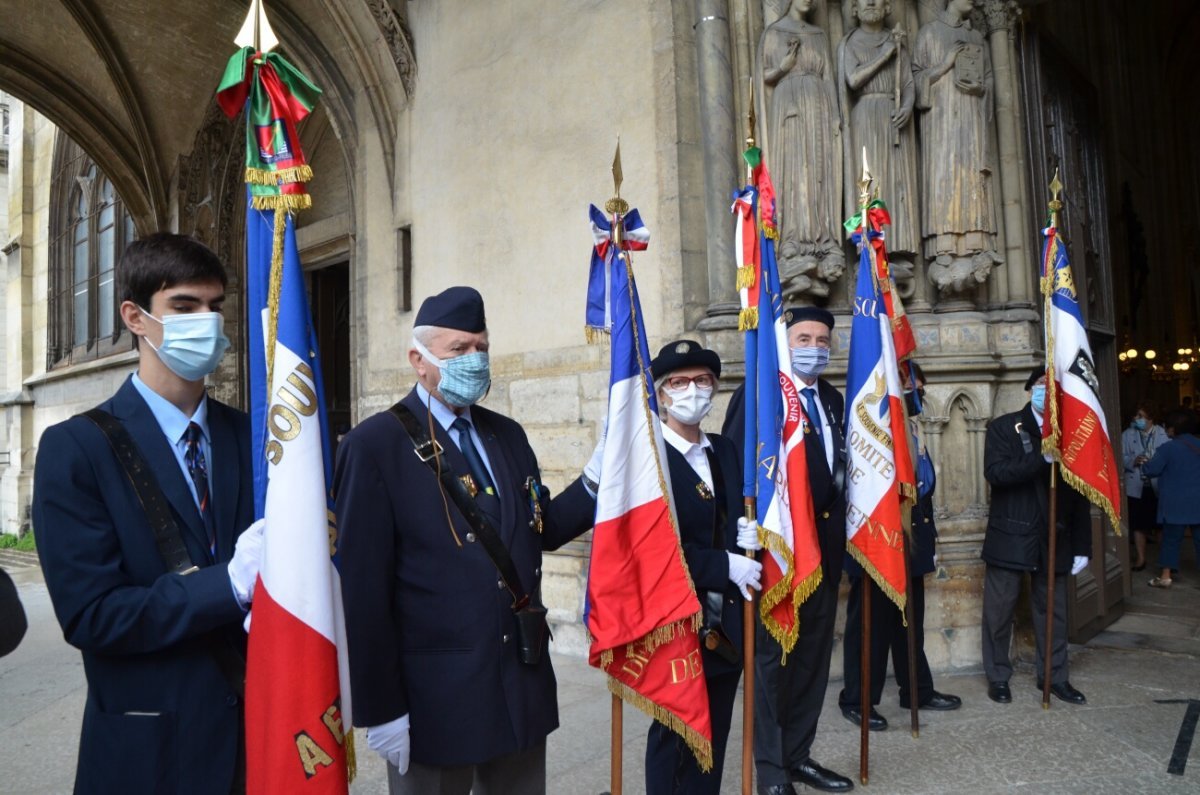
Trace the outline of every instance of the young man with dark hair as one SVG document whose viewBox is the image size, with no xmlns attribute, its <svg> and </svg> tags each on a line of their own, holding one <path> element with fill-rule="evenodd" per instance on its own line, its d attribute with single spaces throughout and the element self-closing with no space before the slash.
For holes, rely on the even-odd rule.
<svg viewBox="0 0 1200 795">
<path fill-rule="evenodd" d="M 35 469 L 33 516 L 46 583 L 66 640 L 81 650 L 88 685 L 74 792 L 230 793 L 244 791 L 241 691 L 244 685 L 245 636 L 241 626 L 252 596 L 261 557 L 262 523 L 243 534 L 254 517 L 248 416 L 207 397 L 204 382 L 228 347 L 221 314 L 227 277 L 218 258 L 198 241 L 177 235 L 156 234 L 131 244 L 119 266 L 121 318 L 139 345 L 138 369 L 110 399 L 95 409 L 48 428 L 40 439 Z"/>
</svg>

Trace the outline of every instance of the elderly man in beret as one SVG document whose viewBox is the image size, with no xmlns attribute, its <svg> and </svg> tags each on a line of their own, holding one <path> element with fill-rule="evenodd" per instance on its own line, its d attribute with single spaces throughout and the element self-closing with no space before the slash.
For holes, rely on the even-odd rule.
<svg viewBox="0 0 1200 795">
<path fill-rule="evenodd" d="M 660 412 L 665 415 L 663 430 L 673 498 L 685 560 L 703 609 L 702 660 L 712 724 L 713 770 L 704 774 L 680 735 L 655 720 L 651 725 L 647 742 L 645 770 L 647 795 L 719 795 L 722 770 L 738 683 L 742 672 L 742 603 L 751 598 L 751 589 L 760 590 L 761 563 L 745 556 L 741 548 L 758 549 L 756 528 L 741 519 L 741 467 L 739 451 L 729 439 L 701 431 L 701 421 L 708 415 L 721 367 L 719 356 L 693 340 L 677 340 L 664 346 L 651 364 Z"/>
<path fill-rule="evenodd" d="M 818 764 L 810 754 L 826 692 L 834 637 L 838 592 L 845 552 L 845 457 L 843 428 L 844 396 L 821 376 L 829 361 L 834 316 L 822 307 L 807 306 L 788 309 L 785 316 L 795 386 L 799 392 L 806 421 L 805 449 L 822 562 L 822 583 L 799 609 L 800 638 L 783 666 L 781 645 L 759 624 L 756 643 L 755 750 L 759 795 L 792 795 L 792 780 L 822 791 L 843 792 L 853 789 L 852 780 Z M 732 395 L 722 432 L 741 448 L 744 441 L 744 394 L 741 386 Z"/>
<path fill-rule="evenodd" d="M 1041 447 L 1046 395 L 1046 370 L 1037 366 L 1024 384 L 1031 401 L 1018 411 L 997 417 L 988 424 L 985 440 L 984 474 L 991 487 L 989 517 L 981 556 L 986 563 L 982 611 L 982 657 L 991 700 L 1001 703 L 1011 702 L 1009 682 L 1013 669 L 1010 658 L 1013 616 L 1026 572 L 1031 578 L 1031 608 L 1037 652 L 1037 688 L 1043 688 L 1046 617 L 1048 606 L 1048 568 L 1053 565 L 1056 575 L 1053 603 L 1053 646 L 1051 656 L 1051 692 L 1062 701 L 1074 704 L 1086 704 L 1085 696 L 1071 685 L 1068 678 L 1067 603 L 1066 574 L 1077 575 L 1088 563 L 1092 550 L 1090 508 L 1086 499 L 1058 474 L 1055 530 L 1057 534 L 1055 561 L 1048 560 L 1049 536 L 1048 496 L 1050 464 Z"/>
<path fill-rule="evenodd" d="M 388 761 L 390 793 L 545 793 L 546 736 L 558 726 L 555 679 L 547 649 L 546 615 L 538 594 L 543 550 L 553 550 L 592 527 L 595 498 L 581 476 L 553 501 L 541 483 L 537 459 L 519 423 L 479 405 L 490 387 L 489 342 L 482 296 L 471 287 L 453 287 L 424 301 L 416 316 L 409 357 L 417 382 L 411 392 L 392 408 L 368 418 L 347 434 L 339 447 L 334 482 L 350 666 L 352 707 L 356 724 L 366 726 L 368 745 Z M 598 480 L 602 440 L 586 469 L 592 482 Z"/>
</svg>

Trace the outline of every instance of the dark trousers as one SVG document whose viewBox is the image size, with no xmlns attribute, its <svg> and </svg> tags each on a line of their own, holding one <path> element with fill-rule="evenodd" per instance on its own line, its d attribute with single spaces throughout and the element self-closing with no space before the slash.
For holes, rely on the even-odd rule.
<svg viewBox="0 0 1200 795">
<path fill-rule="evenodd" d="M 898 686 L 901 706 L 908 707 L 910 702 L 910 676 L 908 654 L 908 631 L 904 624 L 903 614 L 892 601 L 875 583 L 871 582 L 870 688 L 872 705 L 879 705 L 887 673 L 888 658 L 890 653 Z M 847 614 L 843 645 L 844 686 L 839 696 L 839 705 L 844 708 L 860 708 L 862 631 L 862 577 L 851 577 L 847 606 Z M 910 579 L 908 598 L 912 602 L 918 696 L 918 706 L 927 703 L 934 693 L 932 675 L 924 650 L 924 623 L 925 601 L 923 576 Z"/>
<path fill-rule="evenodd" d="M 982 640 L 982 654 L 985 673 L 989 682 L 1009 682 L 1013 669 L 1010 660 L 1010 651 L 1014 613 L 1025 572 L 1011 570 L 987 565 L 984 586 Z M 1068 681 L 1067 600 L 1067 574 L 1056 574 L 1055 578 L 1053 643 L 1051 659 L 1051 682 L 1059 685 Z M 1032 618 L 1036 643 L 1036 664 L 1037 680 L 1043 680 L 1047 599 L 1047 580 L 1044 572 L 1030 573 Z"/>
<path fill-rule="evenodd" d="M 646 788 L 647 795 L 720 795 L 723 764 L 741 670 L 706 677 L 706 681 L 713 735 L 713 768 L 708 774 L 702 773 L 691 750 L 678 734 L 657 721 L 652 722 L 648 735 L 645 762 Z"/>
<path fill-rule="evenodd" d="M 523 795 L 544 795 L 546 791 L 546 745 L 544 741 L 533 748 L 477 764 L 453 767 L 437 767 L 413 763 L 402 777 L 394 765 L 388 764 L 388 782 L 390 795 L 512 795 L 516 793 Z"/>
<path fill-rule="evenodd" d="M 826 575 L 816 590 L 801 606 L 799 612 L 800 637 L 783 665 L 782 649 L 760 623 L 757 630 L 754 749 L 758 780 L 764 787 L 790 783 L 789 770 L 808 759 L 827 688 L 836 619 L 838 581 Z"/>
</svg>

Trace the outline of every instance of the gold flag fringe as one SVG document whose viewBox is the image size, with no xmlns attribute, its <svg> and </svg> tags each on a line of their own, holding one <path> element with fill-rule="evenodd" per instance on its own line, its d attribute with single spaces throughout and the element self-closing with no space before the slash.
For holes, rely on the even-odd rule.
<svg viewBox="0 0 1200 795">
<path fill-rule="evenodd" d="M 593 326 L 585 326 L 585 337 L 587 344 L 601 344 L 610 339 L 610 330 Z"/>
<path fill-rule="evenodd" d="M 886 580 L 864 552 L 847 539 L 846 549 L 851 555 L 862 567 L 866 573 L 870 575 L 877 585 L 898 607 L 903 617 L 905 613 L 906 594 L 901 594 Z M 902 619 L 905 627 L 907 627 L 906 619 Z"/>
<path fill-rule="evenodd" d="M 1089 484 L 1060 462 L 1060 469 L 1063 479 L 1071 486 L 1086 497 L 1105 512 L 1113 526 L 1115 532 L 1118 537 L 1122 535 L 1119 522 L 1119 516 L 1108 497 Z"/>
<path fill-rule="evenodd" d="M 265 196 L 252 196 L 252 207 L 257 210 L 270 210 L 290 212 L 312 208 L 312 197 L 307 194 L 280 194 Z"/>
<path fill-rule="evenodd" d="M 286 226 L 286 215 L 282 212 L 276 211 L 274 217 L 272 251 L 268 290 L 268 320 L 266 346 L 266 378 L 268 401 L 274 384 L 273 375 L 278 323 L 279 308 L 282 283 L 284 234 Z"/>
<path fill-rule="evenodd" d="M 275 171 L 250 167 L 245 167 L 244 178 L 245 183 L 269 186 L 274 186 L 299 182 L 309 182 L 313 177 L 312 167 L 306 164 L 282 169 Z"/>
<path fill-rule="evenodd" d="M 347 775 L 347 782 L 352 783 L 356 777 L 357 773 L 357 764 L 353 728 L 345 734 L 346 767 Z"/>
<path fill-rule="evenodd" d="M 742 308 L 739 313 L 738 328 L 739 331 L 745 331 L 757 329 L 758 325 L 758 306 Z"/>
<path fill-rule="evenodd" d="M 779 234 L 777 228 L 773 226 L 760 225 L 761 233 L 766 237 L 777 242 L 779 239 Z"/>
<path fill-rule="evenodd" d="M 755 273 L 752 267 L 743 266 L 736 269 L 736 279 L 735 281 L 737 290 L 747 289 L 753 286 Z"/>
<path fill-rule="evenodd" d="M 782 646 L 781 664 L 786 664 L 787 654 L 791 652 L 797 642 L 799 633 L 799 609 L 801 604 L 813 594 L 822 581 L 824 575 L 819 563 L 815 570 L 807 575 L 797 586 L 795 582 L 795 574 L 794 565 L 786 572 L 780 582 L 762 594 L 760 601 L 760 616 L 767 631 Z M 764 548 L 790 561 L 793 553 L 787 546 L 782 537 L 775 533 L 768 532 L 759 526 L 759 540 Z M 792 626 L 790 630 L 786 629 L 771 616 L 771 611 L 791 595 L 792 598 Z"/>
<path fill-rule="evenodd" d="M 683 739 L 693 753 L 702 772 L 707 773 L 711 771 L 713 766 L 713 754 L 711 741 L 684 722 L 680 717 L 660 706 L 610 675 L 608 685 L 610 692 L 669 728 Z"/>
</svg>

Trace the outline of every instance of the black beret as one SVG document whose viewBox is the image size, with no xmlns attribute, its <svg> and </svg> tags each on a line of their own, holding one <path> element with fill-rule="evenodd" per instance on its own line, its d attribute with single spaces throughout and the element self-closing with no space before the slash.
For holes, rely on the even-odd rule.
<svg viewBox="0 0 1200 795">
<path fill-rule="evenodd" d="M 718 378 L 721 372 L 721 363 L 718 354 L 711 350 L 704 349 L 697 341 L 683 339 L 668 343 L 661 349 L 658 355 L 651 363 L 651 374 L 654 381 L 679 369 L 695 366 L 709 369 Z"/>
<path fill-rule="evenodd" d="M 1043 366 L 1036 366 L 1031 372 L 1025 383 L 1025 390 L 1030 391 L 1037 381 L 1042 377 L 1047 375 L 1047 369 Z"/>
<path fill-rule="evenodd" d="M 414 326 L 430 326 L 454 329 L 472 333 L 483 333 L 486 329 L 483 298 L 475 288 L 464 286 L 451 287 L 436 295 L 426 298 L 419 308 Z"/>
<path fill-rule="evenodd" d="M 824 324 L 831 330 L 835 327 L 835 320 L 833 314 L 824 308 L 813 306 L 795 306 L 787 309 L 784 314 L 785 323 L 789 328 L 797 323 L 805 321 L 816 321 Z"/>
</svg>

